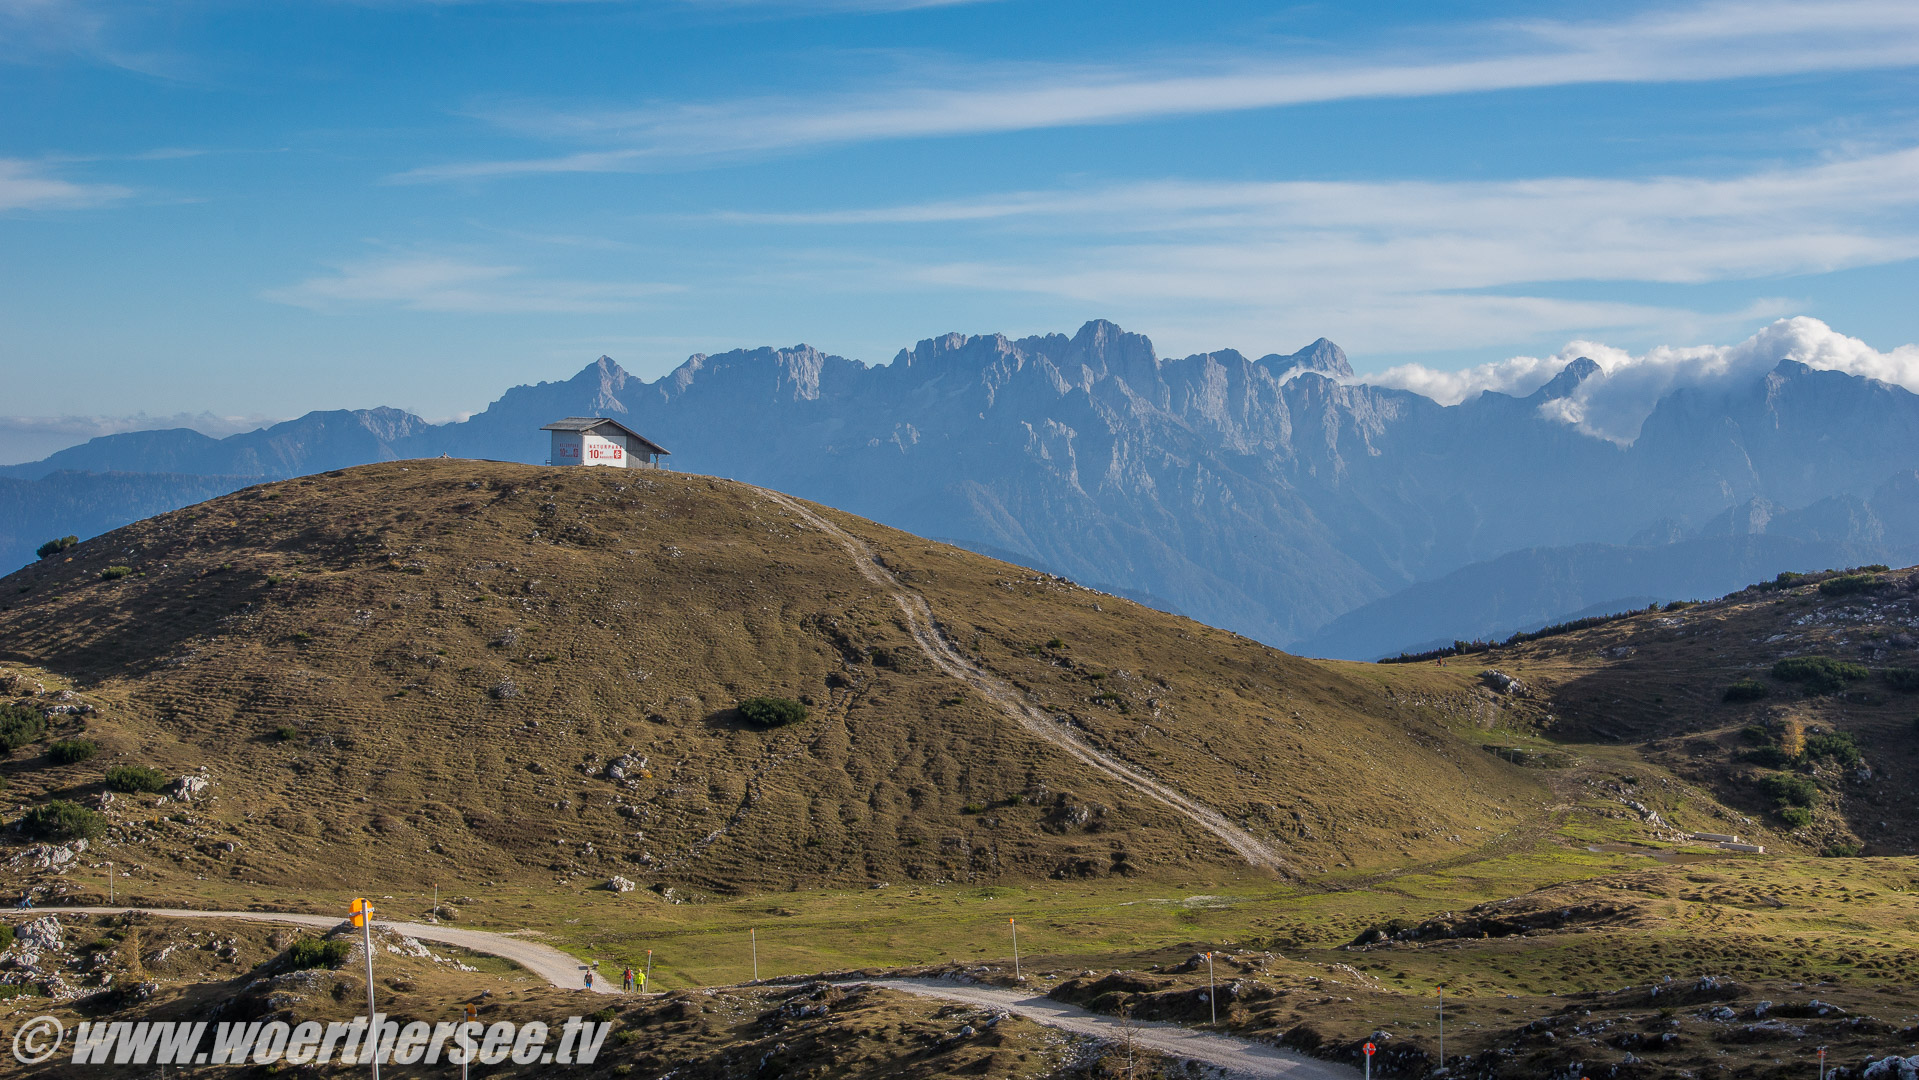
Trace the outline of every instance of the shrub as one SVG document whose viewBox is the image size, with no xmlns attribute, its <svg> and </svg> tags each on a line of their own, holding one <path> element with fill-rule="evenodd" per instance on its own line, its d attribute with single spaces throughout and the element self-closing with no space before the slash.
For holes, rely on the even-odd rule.
<svg viewBox="0 0 1919 1080">
<path fill-rule="evenodd" d="M 1895 690 L 1905 692 L 1919 692 L 1919 668 L 1890 668 L 1883 671 L 1883 676 L 1888 686 Z"/>
<path fill-rule="evenodd" d="M 111 581 L 123 578 L 133 573 L 132 568 L 124 565 L 113 565 L 102 569 L 99 573 L 99 578 L 104 581 Z"/>
<path fill-rule="evenodd" d="M 298 738 L 299 732 L 297 728 L 287 725 L 281 725 L 274 730 L 274 737 L 280 741 L 292 741 Z"/>
<path fill-rule="evenodd" d="M 305 937 L 296 941 L 286 953 L 290 970 L 299 970 L 315 968 L 334 968 L 344 962 L 350 953 L 351 947 L 346 941 Z"/>
<path fill-rule="evenodd" d="M 105 777 L 107 785 L 114 790 L 130 794 L 159 792 L 166 782 L 164 774 L 152 767 L 137 765 L 121 765 L 108 768 Z"/>
<path fill-rule="evenodd" d="M 9 923 L 0 923 L 0 952 L 3 952 L 12 945 L 15 937 L 14 927 Z"/>
<path fill-rule="evenodd" d="M 1745 752 L 1740 756 L 1745 760 L 1764 766 L 1776 768 L 1783 768 L 1794 764 L 1797 759 L 1778 746 L 1769 744 Z"/>
<path fill-rule="evenodd" d="M 1822 657 L 1794 657 L 1780 660 L 1773 666 L 1771 674 L 1778 681 L 1803 683 L 1809 692 L 1816 694 L 1831 694 L 1843 689 L 1848 682 L 1866 678 L 1871 672 L 1861 664 Z"/>
<path fill-rule="evenodd" d="M 107 821 L 101 814 L 65 800 L 53 800 L 29 810 L 20 821 L 23 832 L 36 839 L 55 841 L 82 839 L 94 840 L 105 831 Z"/>
<path fill-rule="evenodd" d="M 1862 846 L 1856 843 L 1839 842 L 1828 846 L 1821 852 L 1822 856 L 1830 858 L 1842 858 L 1857 857 L 1862 852 Z"/>
<path fill-rule="evenodd" d="M 1862 761 L 1862 755 L 1853 736 L 1845 731 L 1808 736 L 1805 742 L 1804 759 L 1811 760 L 1826 758 L 1842 765 L 1849 765 Z"/>
<path fill-rule="evenodd" d="M 1817 793 L 1817 786 L 1807 777 L 1781 773 L 1765 776 L 1760 782 L 1761 790 L 1782 804 L 1807 807 L 1814 803 Z"/>
<path fill-rule="evenodd" d="M 740 702 L 738 708 L 743 717 L 750 722 L 763 727 L 775 727 L 793 724 L 805 720 L 809 714 L 807 706 L 797 700 L 772 696 L 762 696 L 746 699 Z"/>
<path fill-rule="evenodd" d="M 1878 578 L 1868 574 L 1847 574 L 1820 582 L 1818 587 L 1821 594 L 1832 596 L 1843 596 L 1864 592 L 1877 586 Z"/>
<path fill-rule="evenodd" d="M 62 552 L 76 545 L 79 541 L 77 536 L 69 535 L 64 537 L 53 539 L 39 546 L 35 551 L 38 558 L 44 560 Z"/>
<path fill-rule="evenodd" d="M 1727 702 L 1747 702 L 1763 699 L 1770 694 L 1769 688 L 1766 684 L 1755 679 L 1744 679 L 1727 686 L 1722 699 Z"/>
<path fill-rule="evenodd" d="M 46 720 L 37 712 L 25 707 L 8 703 L 0 703 L 0 749 L 9 754 L 18 749 L 41 738 L 46 733 Z"/>
<path fill-rule="evenodd" d="M 48 756 L 55 764 L 68 765 L 83 762 L 93 757 L 98 751 L 98 745 L 85 739 L 64 739 L 53 742 L 48 749 Z"/>
<path fill-rule="evenodd" d="M 1810 810 L 1802 807 L 1789 805 L 1778 808 L 1778 815 L 1782 821 L 1795 828 L 1802 828 L 1812 824 L 1813 816 Z"/>
<path fill-rule="evenodd" d="M 1743 740 L 1754 745 L 1765 745 L 1772 743 L 1772 735 L 1764 726 L 1757 724 L 1750 724 L 1741 729 L 1740 735 Z"/>
</svg>

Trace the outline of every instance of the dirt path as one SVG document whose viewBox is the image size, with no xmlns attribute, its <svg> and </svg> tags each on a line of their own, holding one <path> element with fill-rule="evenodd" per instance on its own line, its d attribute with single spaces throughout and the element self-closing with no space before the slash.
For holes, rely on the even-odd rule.
<svg viewBox="0 0 1919 1080">
<path fill-rule="evenodd" d="M 1043 710 L 1030 703 L 1016 688 L 962 656 L 938 629 L 937 622 L 925 598 L 902 583 L 878 561 L 865 543 L 791 498 L 763 488 L 757 490 L 838 542 L 853 558 L 858 569 L 867 580 L 890 595 L 904 613 L 910 632 L 926 656 L 945 674 L 964 683 L 1015 719 L 1021 726 L 1090 767 L 1163 804 L 1215 835 L 1252 865 L 1287 874 L 1286 863 L 1278 853 L 1216 812 L 1089 744 Z"/>
<path fill-rule="evenodd" d="M 558 988 L 583 989 L 584 967 L 579 959 L 552 947 L 500 933 L 432 924 L 387 921 L 376 918 L 373 925 L 420 940 L 437 942 L 511 960 Z M 330 930 L 345 920 L 336 917 L 291 913 L 208 911 L 189 909 L 140 908 L 118 907 L 52 907 L 6 912 L 19 918 L 67 913 L 118 914 L 132 909 L 168 918 L 215 918 L 288 924 Z M 594 992 L 615 993 L 604 977 L 596 977 Z"/>
<path fill-rule="evenodd" d="M 1267 1045 L 1169 1024 L 1136 1022 L 1132 1025 L 1134 1042 L 1155 1052 L 1220 1068 L 1230 1078 L 1249 1080 L 1355 1080 L 1360 1071 Z M 1123 1037 L 1122 1023 L 1116 1018 L 1100 1015 L 1029 992 L 919 980 L 873 980 L 870 985 L 947 1000 L 1001 1009 L 1048 1026 L 1118 1042 Z"/>
</svg>

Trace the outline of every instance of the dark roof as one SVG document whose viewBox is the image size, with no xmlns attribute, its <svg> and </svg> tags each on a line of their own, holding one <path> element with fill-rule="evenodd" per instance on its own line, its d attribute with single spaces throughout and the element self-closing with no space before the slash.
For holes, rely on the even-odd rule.
<svg viewBox="0 0 1919 1080">
<path fill-rule="evenodd" d="M 599 417 L 570 417 L 543 426 L 540 430 L 591 432 L 604 427 L 612 427 L 640 444 L 650 453 L 668 455 L 669 451 L 622 424 L 609 418 Z"/>
</svg>

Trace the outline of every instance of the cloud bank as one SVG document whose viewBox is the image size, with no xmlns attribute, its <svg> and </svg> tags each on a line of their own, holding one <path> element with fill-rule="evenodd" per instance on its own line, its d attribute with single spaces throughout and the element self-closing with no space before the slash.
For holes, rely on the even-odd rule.
<svg viewBox="0 0 1919 1080">
<path fill-rule="evenodd" d="M 50 175 L 45 164 L 18 159 L 0 158 L 0 211 L 85 208 L 118 201 L 130 195 L 128 189 L 115 185 L 78 183 Z"/>
<path fill-rule="evenodd" d="M 1452 372 L 1438 371 L 1418 364 L 1404 365 L 1358 379 L 1362 383 L 1407 389 L 1451 406 L 1487 390 L 1521 397 L 1535 392 L 1576 357 L 1592 358 L 1602 370 L 1585 380 L 1569 397 L 1542 403 L 1541 414 L 1568 424 L 1586 434 L 1625 444 L 1632 442 L 1660 399 L 1680 388 L 1722 390 L 1747 383 L 1789 359 L 1819 370 L 1831 370 L 1878 380 L 1919 393 L 1919 345 L 1907 344 L 1882 353 L 1860 340 L 1836 332 L 1818 319 L 1804 316 L 1778 320 L 1743 342 L 1727 346 L 1659 347 L 1638 355 L 1596 342 L 1576 340 L 1548 358 L 1522 356 Z"/>
<path fill-rule="evenodd" d="M 278 416 L 224 416 L 206 412 L 156 416 L 140 413 L 122 416 L 0 416 L 0 464 L 13 464 L 39 460 L 59 450 L 81 444 L 95 437 L 124 432 L 179 428 L 189 428 L 216 438 L 253 430 L 287 418 Z"/>
</svg>

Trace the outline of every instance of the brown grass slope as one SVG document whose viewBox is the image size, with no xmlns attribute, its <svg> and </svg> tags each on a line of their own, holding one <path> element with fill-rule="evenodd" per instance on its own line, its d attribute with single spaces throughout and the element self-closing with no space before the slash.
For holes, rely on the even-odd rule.
<svg viewBox="0 0 1919 1080">
<path fill-rule="evenodd" d="M 1919 851 L 1919 691 L 1914 669 L 1919 667 L 1919 572 L 1907 569 L 1856 574 L 1830 572 L 1754 587 L 1704 604 L 1640 614 L 1602 626 L 1447 662 L 1460 669 L 1497 668 L 1527 683 L 1531 697 L 1512 701 L 1552 736 L 1572 743 L 1630 744 L 1648 763 L 1706 787 L 1721 802 L 1747 815 L 1740 832 L 1788 849 L 1836 854 L 1909 855 Z M 1775 664 L 1790 658 L 1823 658 L 1855 665 L 1854 676 L 1834 688 L 1775 677 Z M 1811 824 L 1797 825 L 1781 812 L 1785 806 L 1766 786 L 1776 777 L 1800 778 L 1812 783 Z M 1752 700 L 1727 699 L 1730 686 L 1757 682 L 1764 695 Z M 1857 758 L 1820 740 L 1834 734 L 1849 738 L 1860 752 Z"/>
<path fill-rule="evenodd" d="M 283 889 L 389 882 L 627 877 L 684 890 L 770 890 L 883 881 L 1256 873 L 1221 837 L 1175 805 L 1063 751 L 928 659 L 894 599 L 861 573 L 844 546 L 766 491 L 708 478 L 439 460 L 382 464 L 257 487 L 117 530 L 0 581 L 0 659 L 15 676 L 14 693 L 69 690 L 94 713 L 55 715 L 53 736 L 83 733 L 103 748 L 92 761 L 58 767 L 31 745 L 2 765 L 16 808 L 51 798 L 96 799 L 105 767 L 129 761 L 211 776 L 214 800 L 177 815 L 143 795 L 113 801 L 111 839 L 149 880 L 198 874 Z M 867 545 L 901 585 L 923 599 L 956 652 L 1057 719 L 1080 743 L 1206 808 L 1283 856 L 1290 873 L 1452 856 L 1481 828 L 1517 821 L 1548 797 L 1530 773 L 1456 739 L 1440 698 L 1460 688 L 1430 672 L 1304 661 L 1221 631 L 835 512 L 811 508 Z M 807 722 L 768 731 L 744 723 L 734 705 L 760 693 L 798 697 L 814 707 Z M 630 758 L 625 780 L 607 779 L 607 763 Z"/>
</svg>

